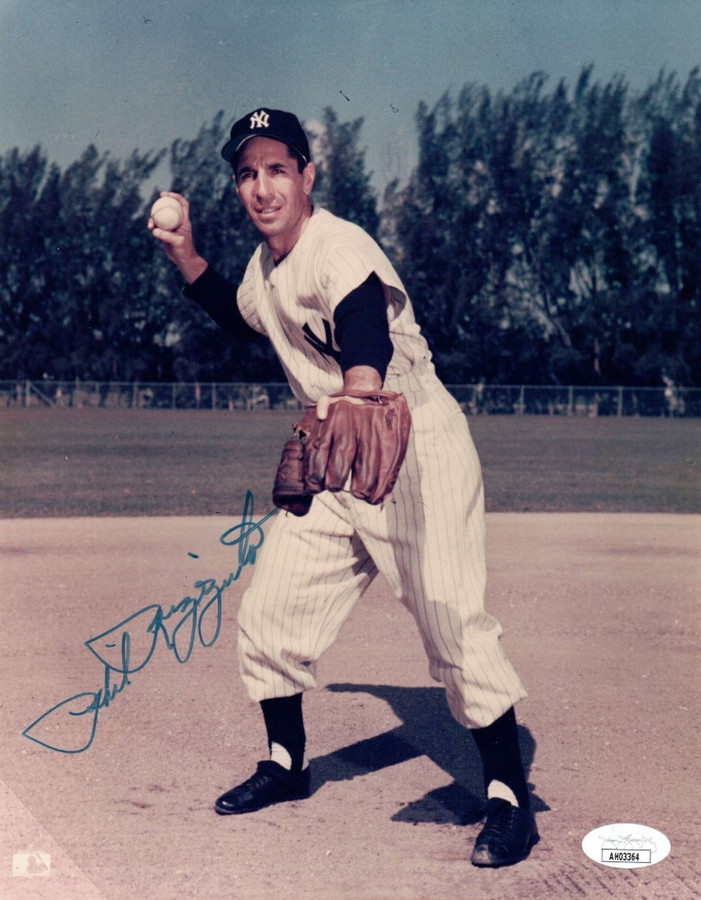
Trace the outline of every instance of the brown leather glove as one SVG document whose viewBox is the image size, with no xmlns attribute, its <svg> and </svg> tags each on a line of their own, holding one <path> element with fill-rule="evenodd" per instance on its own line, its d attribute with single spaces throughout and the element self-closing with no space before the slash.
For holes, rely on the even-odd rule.
<svg viewBox="0 0 701 900">
<path fill-rule="evenodd" d="M 324 490 L 335 492 L 344 490 L 350 477 L 350 494 L 373 505 L 379 505 L 393 489 L 406 454 L 411 423 L 409 408 L 403 394 L 381 391 L 343 391 L 331 396 L 337 400 L 330 405 L 327 417 L 319 421 L 315 407 L 308 409 L 301 422 L 294 426 L 292 437 L 285 443 L 273 490 L 273 501 L 275 505 L 298 516 L 308 513 L 314 495 Z"/>
</svg>

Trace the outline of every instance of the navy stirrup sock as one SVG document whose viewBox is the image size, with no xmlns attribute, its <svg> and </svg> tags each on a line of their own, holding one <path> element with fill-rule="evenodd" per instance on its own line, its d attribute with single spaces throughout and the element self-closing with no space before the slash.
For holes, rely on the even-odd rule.
<svg viewBox="0 0 701 900">
<path fill-rule="evenodd" d="M 291 697 L 275 698 L 261 701 L 260 705 L 264 716 L 271 758 L 292 771 L 300 771 L 306 764 L 305 754 L 306 738 L 302 709 L 302 700 L 303 694 L 299 693 Z"/>
<path fill-rule="evenodd" d="M 513 706 L 490 726 L 471 730 L 483 763 L 485 785 L 488 797 L 497 796 L 513 793 L 519 807 L 525 809 L 530 807 L 529 793 L 519 747 L 517 726 Z M 499 790 L 504 785 L 509 791 Z"/>
</svg>

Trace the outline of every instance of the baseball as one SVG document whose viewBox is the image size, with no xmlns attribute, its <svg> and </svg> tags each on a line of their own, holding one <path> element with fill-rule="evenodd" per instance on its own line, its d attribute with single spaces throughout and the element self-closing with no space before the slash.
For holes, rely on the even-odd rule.
<svg viewBox="0 0 701 900">
<path fill-rule="evenodd" d="M 183 219 L 183 211 L 181 205 L 176 199 L 169 197 L 160 197 L 153 205 L 151 209 L 151 216 L 156 227 L 164 230 L 171 231 L 175 230 L 181 223 Z"/>
</svg>

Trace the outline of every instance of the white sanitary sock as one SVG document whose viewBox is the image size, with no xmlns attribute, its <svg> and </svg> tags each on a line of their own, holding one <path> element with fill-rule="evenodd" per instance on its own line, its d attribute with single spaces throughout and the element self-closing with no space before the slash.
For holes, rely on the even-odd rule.
<svg viewBox="0 0 701 900">
<path fill-rule="evenodd" d="M 270 753 L 270 760 L 275 762 L 287 770 L 290 771 L 292 767 L 292 759 L 286 748 L 277 742 L 272 742 Z M 302 770 L 306 769 L 308 765 L 308 759 L 305 751 L 303 758 L 302 765 Z"/>
<path fill-rule="evenodd" d="M 505 783 L 495 779 L 490 782 L 487 792 L 488 800 L 496 798 L 504 799 L 517 808 L 519 805 L 514 793 Z"/>
</svg>

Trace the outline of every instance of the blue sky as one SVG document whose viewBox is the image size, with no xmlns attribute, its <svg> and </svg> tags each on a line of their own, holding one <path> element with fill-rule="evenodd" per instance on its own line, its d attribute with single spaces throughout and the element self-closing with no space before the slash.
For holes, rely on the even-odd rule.
<svg viewBox="0 0 701 900">
<path fill-rule="evenodd" d="M 552 87 L 562 76 L 572 85 L 583 66 L 593 63 L 599 81 L 623 74 L 634 88 L 646 85 L 664 67 L 684 77 L 701 61 L 701 0 L 6 0 L 0 2 L 0 154 L 15 146 L 26 149 L 40 143 L 50 159 L 64 165 L 76 159 L 90 142 L 119 158 L 136 149 L 160 149 L 178 138 L 190 138 L 222 108 L 229 121 L 261 105 L 290 109 L 306 120 L 318 119 L 326 105 L 334 107 L 342 120 L 364 116 L 363 142 L 368 148 L 368 163 L 379 183 L 404 172 L 415 156 L 414 116 L 420 100 L 433 104 L 443 92 L 473 81 L 505 92 L 537 69 L 548 73 Z"/>
</svg>

